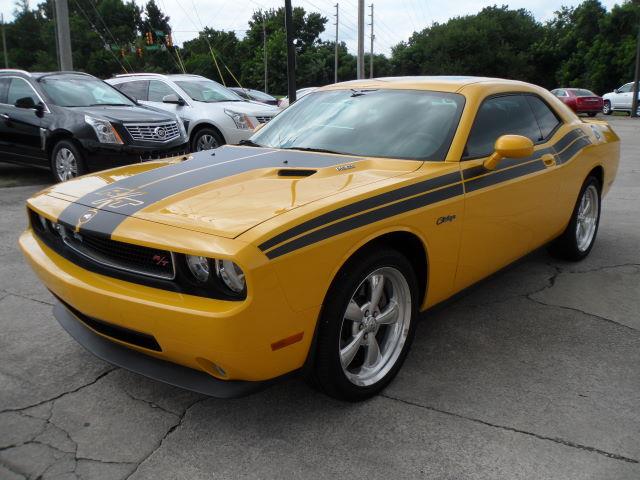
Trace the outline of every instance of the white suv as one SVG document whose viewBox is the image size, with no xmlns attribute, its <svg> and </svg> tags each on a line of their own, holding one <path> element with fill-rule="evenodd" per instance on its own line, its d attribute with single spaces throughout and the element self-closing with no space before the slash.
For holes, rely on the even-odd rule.
<svg viewBox="0 0 640 480">
<path fill-rule="evenodd" d="M 622 111 L 631 112 L 633 96 L 633 82 L 625 84 L 612 92 L 604 94 L 603 97 L 604 102 L 603 107 L 603 112 L 605 115 L 609 115 L 614 111 Z M 638 108 L 638 114 L 640 114 L 640 105 Z M 640 98 L 640 92 L 639 94 L 639 100 Z"/>
<path fill-rule="evenodd" d="M 260 124 L 270 121 L 279 111 L 276 107 L 246 101 L 238 95 L 220 84 L 201 76 L 193 75 L 130 74 L 116 76 L 106 81 L 127 95 L 134 98 L 142 104 L 152 106 L 173 113 L 181 118 L 187 128 L 191 151 L 210 150 L 226 143 L 236 144 L 252 135 L 254 128 Z"/>
</svg>

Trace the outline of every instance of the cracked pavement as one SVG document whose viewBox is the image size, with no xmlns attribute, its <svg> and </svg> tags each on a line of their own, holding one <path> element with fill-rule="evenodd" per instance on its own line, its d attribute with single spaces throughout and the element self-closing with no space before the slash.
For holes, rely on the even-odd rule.
<svg viewBox="0 0 640 480">
<path fill-rule="evenodd" d="M 0 187 L 0 329 L 0 479 L 227 479 L 333 478 L 542 479 L 640 479 L 640 169 L 640 121 L 616 116 L 610 121 L 622 138 L 622 159 L 616 183 L 605 201 L 597 243 L 587 260 L 574 264 L 555 261 L 542 249 L 426 315 L 419 324 L 413 348 L 397 378 L 381 396 L 360 404 L 340 403 L 308 389 L 300 379 L 292 379 L 250 397 L 233 400 L 217 400 L 161 384 L 103 363 L 82 349 L 60 327 L 51 314 L 52 297 L 36 279 L 19 254 L 15 239 L 25 224 L 24 199 L 41 188 L 42 172 L 0 164 L 0 175 L 11 179 Z"/>
</svg>

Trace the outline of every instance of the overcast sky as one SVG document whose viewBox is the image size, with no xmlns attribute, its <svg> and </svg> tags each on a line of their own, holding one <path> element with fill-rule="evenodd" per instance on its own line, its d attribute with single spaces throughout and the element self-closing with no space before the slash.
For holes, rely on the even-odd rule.
<svg viewBox="0 0 640 480">
<path fill-rule="evenodd" d="M 514 0 L 510 1 L 458 0 L 374 0 L 375 51 L 390 54 L 390 47 L 409 38 L 413 31 L 420 30 L 434 22 L 442 23 L 453 17 L 475 13 L 486 6 L 496 4 L 507 4 L 512 8 L 525 8 L 532 12 L 537 19 L 542 21 L 550 19 L 561 5 L 574 6 L 579 4 L 581 0 Z M 283 0 L 156 0 L 159 5 L 171 18 L 171 24 L 174 31 L 174 41 L 180 43 L 196 36 L 202 25 L 221 30 L 234 30 L 239 37 L 243 36 L 247 26 L 247 22 L 254 10 L 273 8 L 284 4 Z M 336 1 L 340 4 L 340 15 L 339 36 L 354 52 L 356 47 L 357 0 L 291 0 L 294 6 L 300 6 L 309 11 L 318 11 L 329 19 L 327 29 L 323 35 L 323 39 L 331 39 L 335 36 L 334 17 Z M 0 0 L 0 13 L 11 19 L 15 4 L 15 0 Z M 609 9 L 621 0 L 600 0 Z M 367 52 L 369 49 L 369 28 L 367 24 L 365 43 Z M 367 7 L 373 0 L 364 0 Z M 34 7 L 38 0 L 30 0 Z M 136 0 L 140 4 L 144 4 L 144 0 Z M 371 23 L 368 15 L 365 23 Z"/>
</svg>

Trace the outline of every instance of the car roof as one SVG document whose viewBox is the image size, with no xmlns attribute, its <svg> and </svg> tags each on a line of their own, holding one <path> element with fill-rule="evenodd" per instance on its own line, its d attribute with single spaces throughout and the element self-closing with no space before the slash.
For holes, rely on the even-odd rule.
<svg viewBox="0 0 640 480">
<path fill-rule="evenodd" d="M 30 72 L 18 69 L 0 69 L 0 75 L 20 75 L 34 79 L 38 79 L 49 76 L 64 75 L 80 75 L 95 78 L 91 75 L 83 72 L 71 71 L 62 71 L 40 72 Z"/>
<path fill-rule="evenodd" d="M 449 92 L 456 92 L 468 85 L 480 83 L 494 83 L 507 84 L 515 86 L 527 85 L 520 81 L 487 77 L 467 76 L 406 76 L 402 77 L 385 77 L 373 79 L 366 79 L 347 81 L 319 88 L 325 90 L 352 88 L 379 88 L 402 89 L 435 90 Z"/>
</svg>

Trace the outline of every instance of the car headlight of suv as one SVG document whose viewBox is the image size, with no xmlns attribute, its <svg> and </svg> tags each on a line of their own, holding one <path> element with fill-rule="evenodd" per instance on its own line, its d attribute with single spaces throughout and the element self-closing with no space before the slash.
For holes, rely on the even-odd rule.
<svg viewBox="0 0 640 480">
<path fill-rule="evenodd" d="M 181 117 L 177 117 L 177 122 L 180 133 L 182 137 L 186 138 L 187 136 L 187 134 L 184 122 Z"/>
<path fill-rule="evenodd" d="M 210 281 L 218 281 L 223 286 L 226 293 L 232 296 L 240 296 L 244 295 L 246 288 L 245 274 L 241 268 L 235 262 L 228 260 L 212 259 L 200 256 L 192 255 L 185 255 L 185 260 L 193 281 L 200 285 L 211 284 Z"/>
<path fill-rule="evenodd" d="M 109 121 L 86 115 L 85 116 L 85 122 L 91 126 L 95 132 L 99 142 L 101 143 L 116 144 L 124 144 L 120 136 L 113 126 Z"/>
<path fill-rule="evenodd" d="M 224 110 L 224 113 L 231 117 L 235 124 L 238 129 L 247 130 L 252 130 L 254 127 L 251 121 L 247 115 L 227 109 Z"/>
</svg>

